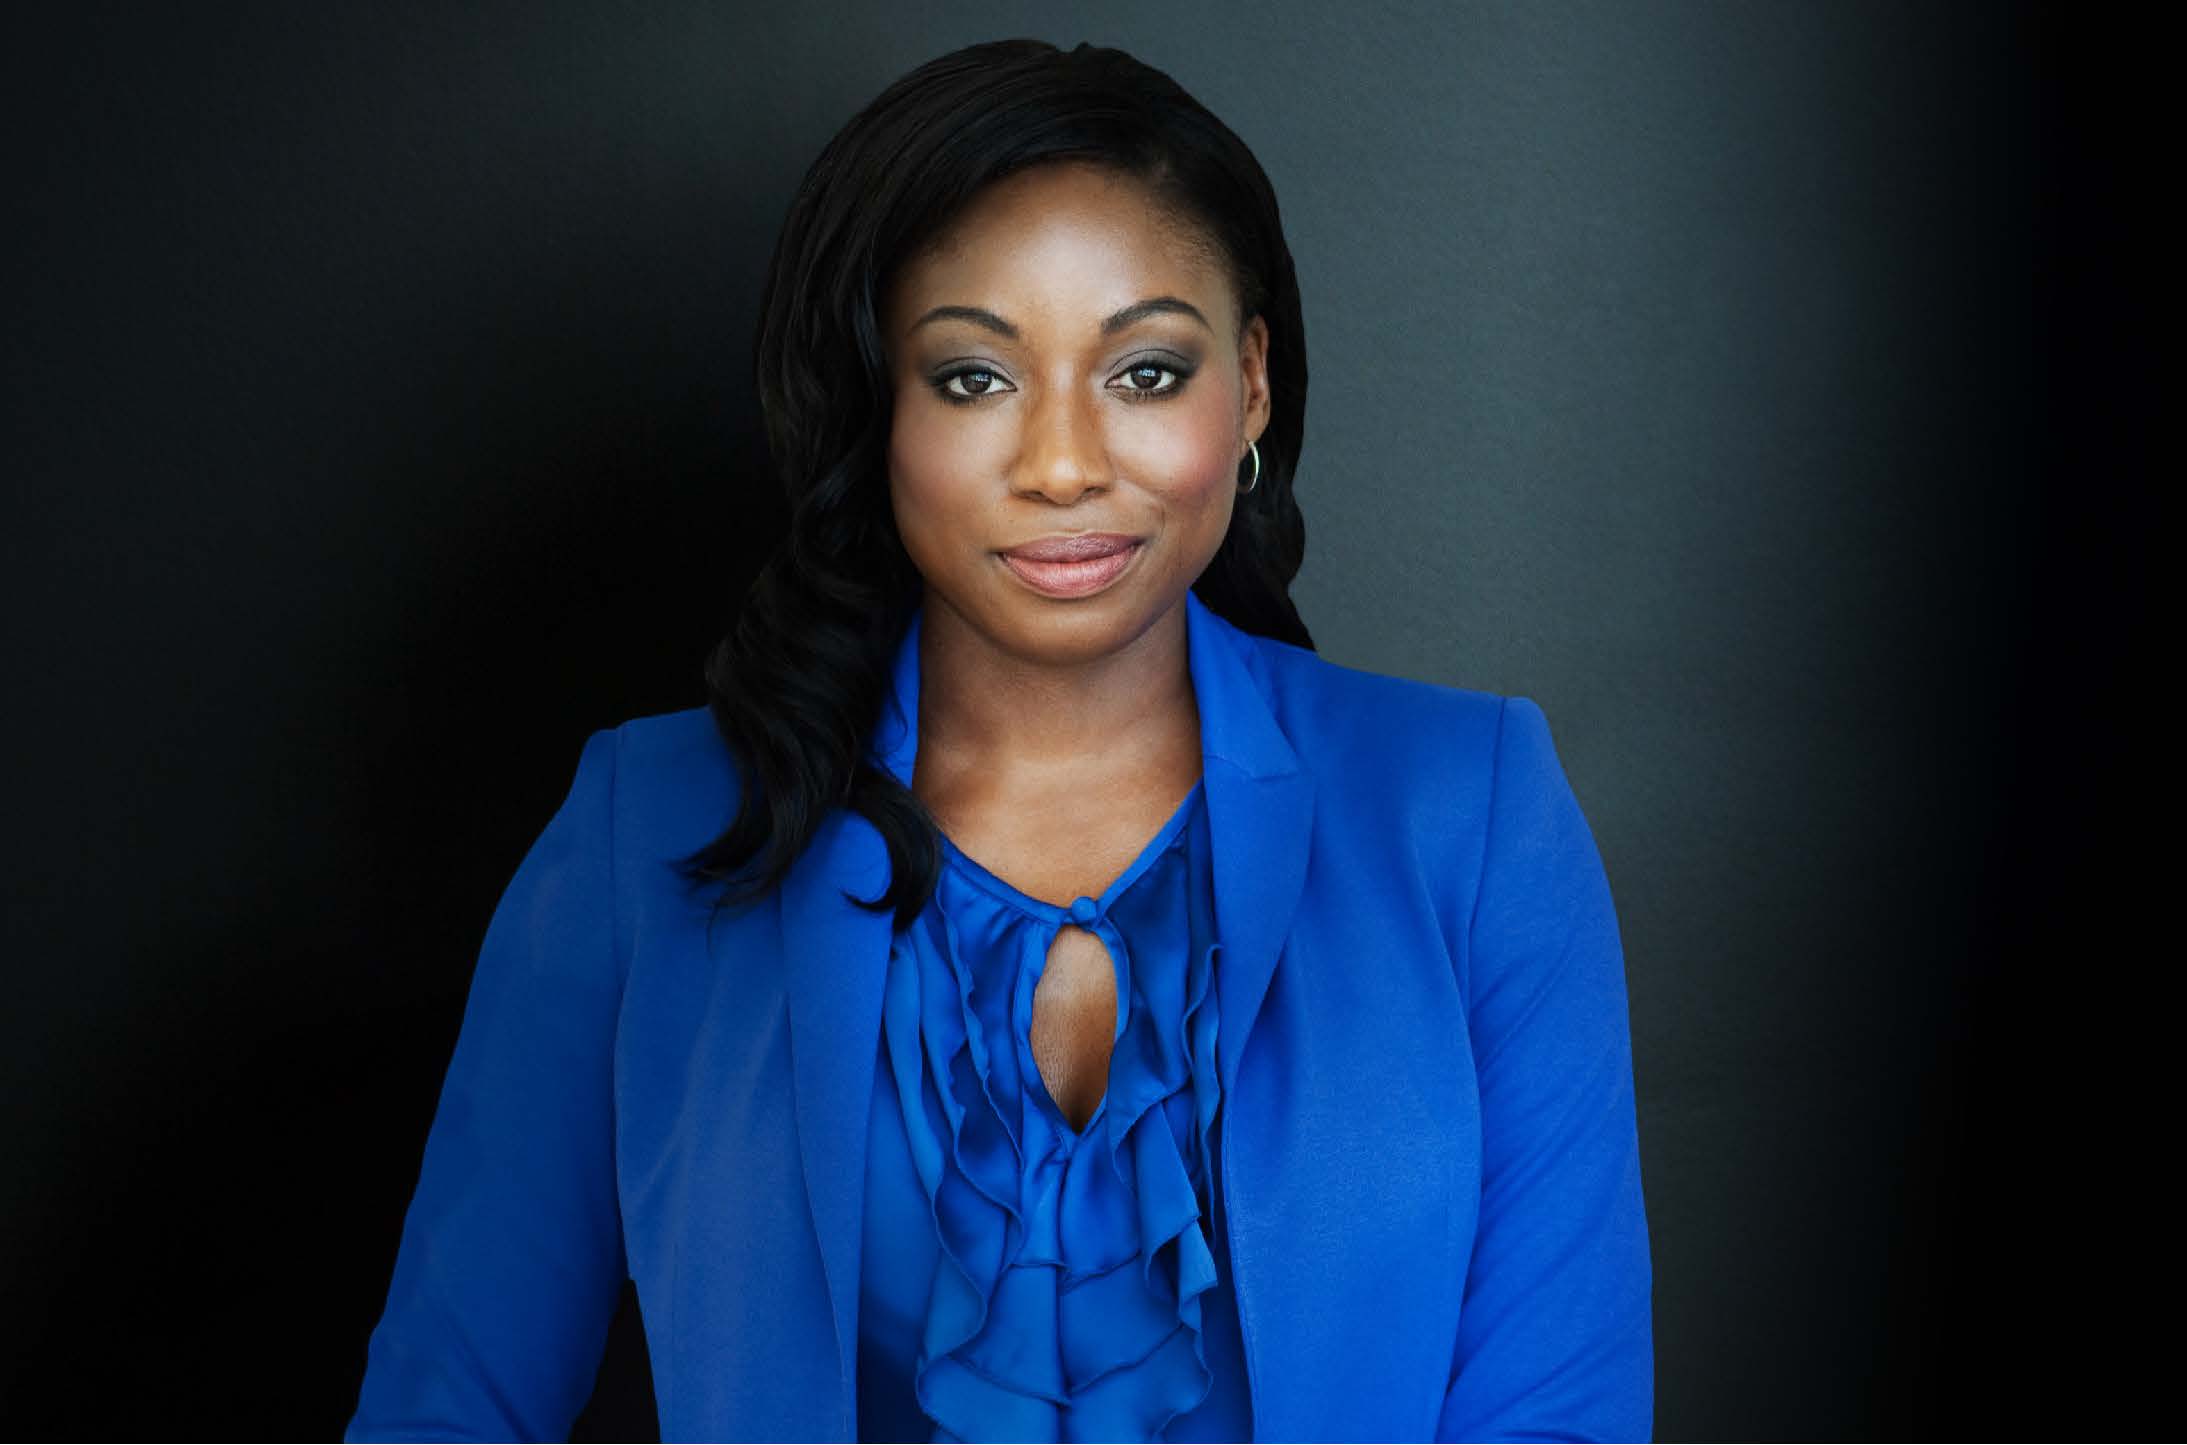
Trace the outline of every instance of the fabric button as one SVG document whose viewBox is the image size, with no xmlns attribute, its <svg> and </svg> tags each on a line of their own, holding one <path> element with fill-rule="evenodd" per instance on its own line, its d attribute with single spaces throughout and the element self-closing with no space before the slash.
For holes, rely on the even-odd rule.
<svg viewBox="0 0 2187 1445">
<path fill-rule="evenodd" d="M 1091 897 L 1083 895 L 1074 900 L 1069 911 L 1072 921 L 1082 926 L 1090 925 L 1098 916 L 1098 902 Z"/>
</svg>

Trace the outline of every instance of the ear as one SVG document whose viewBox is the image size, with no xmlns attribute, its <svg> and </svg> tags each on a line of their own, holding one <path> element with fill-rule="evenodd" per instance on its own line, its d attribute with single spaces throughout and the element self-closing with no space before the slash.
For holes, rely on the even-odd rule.
<svg viewBox="0 0 2187 1445">
<path fill-rule="evenodd" d="M 1256 313 L 1247 324 L 1240 341 L 1240 362 L 1242 381 L 1242 431 L 1246 440 L 1256 442 L 1267 426 L 1271 415 L 1271 403 L 1267 369 L 1269 330 L 1264 318 Z"/>
</svg>

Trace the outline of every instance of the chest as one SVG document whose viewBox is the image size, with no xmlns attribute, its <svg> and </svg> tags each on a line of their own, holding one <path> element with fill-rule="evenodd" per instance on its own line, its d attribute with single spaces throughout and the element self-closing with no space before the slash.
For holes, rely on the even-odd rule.
<svg viewBox="0 0 2187 1445">
<path fill-rule="evenodd" d="M 1166 773 L 1153 779 L 1135 778 L 1006 794 L 963 785 L 918 794 L 942 830 L 958 848 L 1025 896 L 1065 909 L 1079 896 L 1098 897 L 1117 879 L 1174 815 L 1199 778 L 1196 769 Z"/>
<path fill-rule="evenodd" d="M 1082 786 L 1013 797 L 972 784 L 950 789 L 935 787 L 924 801 L 953 845 L 1004 884 L 1031 900 L 1064 909 L 1079 897 L 1102 897 L 1171 823 L 1198 781 L 1197 768 L 1144 776 L 1095 787 Z M 1098 933 L 1067 922 L 1055 927 L 1033 994 L 1028 1048 L 1047 1096 L 1073 1130 L 1084 1130 L 1107 1091 L 1119 1004 L 1119 969 Z"/>
<path fill-rule="evenodd" d="M 880 986 L 891 942 L 886 918 L 841 902 L 845 891 L 877 892 L 877 869 L 813 871 L 780 906 L 720 916 L 653 903 L 635 950 L 619 1032 L 617 1147 L 620 1207 L 662 1390 L 663 1432 L 675 1438 L 848 1438 L 849 1385 L 836 1382 L 840 1341 L 860 1339 L 858 1240 L 877 1103 L 897 1107 L 894 1087 L 877 1087 Z M 1435 916 L 1404 905 L 1415 890 L 1402 853 L 1365 834 L 1325 853 L 1302 906 L 1262 933 L 1279 939 L 1264 997 L 1245 974 L 1264 909 L 1234 909 L 1221 956 L 1223 1041 L 1244 1041 L 1241 1069 L 1223 1091 L 1221 1195 L 1257 1415 L 1265 1438 L 1430 1438 L 1465 1284 L 1480 1150 L 1464 1016 Z M 906 1290 L 917 1306 L 890 1336 L 916 1342 L 927 1295 Z M 846 985 L 845 959 L 863 960 L 870 998 Z M 757 1335 L 745 1300 L 779 1300 Z M 1337 1367 L 1362 1387 L 1332 1392 L 1323 1383 Z M 907 1155 L 897 1177 L 917 1179 Z"/>
</svg>

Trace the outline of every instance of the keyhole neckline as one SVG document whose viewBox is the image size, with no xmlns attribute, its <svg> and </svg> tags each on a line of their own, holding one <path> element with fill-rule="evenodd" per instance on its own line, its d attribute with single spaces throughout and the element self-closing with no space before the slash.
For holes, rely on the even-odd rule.
<svg viewBox="0 0 2187 1445">
<path fill-rule="evenodd" d="M 1183 832 L 1204 792 L 1204 777 L 1197 779 L 1170 817 L 1127 866 L 1097 897 L 1081 894 L 1066 907 L 1029 896 L 963 851 L 944 831 L 937 830 L 943 849 L 972 881 L 999 900 L 1054 928 L 1070 922 L 1090 930 L 1094 923 L 1105 918 L 1117 900 L 1138 880 Z"/>
</svg>

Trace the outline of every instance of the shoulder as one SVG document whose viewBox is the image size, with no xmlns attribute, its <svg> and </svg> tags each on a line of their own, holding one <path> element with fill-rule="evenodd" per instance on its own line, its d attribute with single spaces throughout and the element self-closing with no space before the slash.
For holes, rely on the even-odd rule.
<svg viewBox="0 0 2187 1445">
<path fill-rule="evenodd" d="M 1310 650 L 1273 639 L 1245 635 L 1253 663 L 1278 723 L 1307 767 L 1318 772 L 1359 779 L 1407 779 L 1414 784 L 1455 781 L 1462 775 L 1484 775 L 1493 761 L 1505 706 L 1530 703 L 1485 690 L 1375 672 L 1338 663 Z"/>
<path fill-rule="evenodd" d="M 619 846 L 660 856 L 679 855 L 695 850 L 716 837 L 737 806 L 740 788 L 735 762 L 707 707 L 699 706 L 661 713 L 637 716 L 596 732 L 586 745 L 588 755 L 598 751 L 612 762 L 613 813 Z"/>
<path fill-rule="evenodd" d="M 1526 696 L 1378 673 L 1337 663 L 1289 643 L 1243 634 L 1248 637 L 1249 662 L 1276 719 L 1303 767 L 1316 776 L 1322 816 L 1348 834 L 1394 827 L 1423 849 L 1455 844 L 1460 854 L 1479 855 L 1492 816 L 1515 828 L 1575 821 L 1578 807 L 1542 707 Z"/>
</svg>

